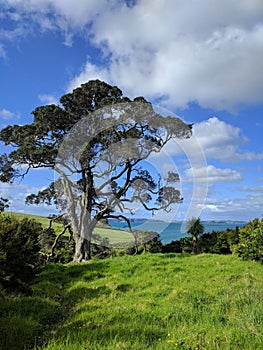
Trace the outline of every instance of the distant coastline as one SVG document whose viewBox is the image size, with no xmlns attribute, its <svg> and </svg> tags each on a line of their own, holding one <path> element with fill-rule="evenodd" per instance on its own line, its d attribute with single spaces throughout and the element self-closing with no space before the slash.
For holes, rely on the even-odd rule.
<svg viewBox="0 0 263 350">
<path fill-rule="evenodd" d="M 151 231 L 159 233 L 162 243 L 169 243 L 184 237 L 188 236 L 186 232 L 184 232 L 183 227 L 184 221 L 175 221 L 171 222 L 151 219 L 139 219 L 133 218 L 130 219 L 132 228 L 143 231 Z M 202 221 L 205 229 L 205 233 L 216 231 L 224 231 L 228 229 L 234 229 L 237 227 L 242 228 L 246 223 L 245 221 L 219 220 L 212 220 L 210 221 Z M 109 223 L 113 228 L 117 228 L 127 230 L 129 230 L 128 224 L 124 221 L 119 221 L 111 219 Z"/>
</svg>

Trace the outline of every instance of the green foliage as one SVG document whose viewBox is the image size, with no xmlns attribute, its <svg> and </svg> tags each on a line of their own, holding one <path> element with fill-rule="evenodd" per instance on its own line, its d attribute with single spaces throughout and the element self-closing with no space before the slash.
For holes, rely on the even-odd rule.
<svg viewBox="0 0 263 350">
<path fill-rule="evenodd" d="M 0 198 L 0 213 L 2 212 L 9 207 L 9 200 L 5 198 L 1 197 Z"/>
<path fill-rule="evenodd" d="M 193 249 L 193 245 L 192 238 L 190 237 L 184 237 L 176 241 L 173 241 L 162 246 L 162 253 L 191 253 Z"/>
<path fill-rule="evenodd" d="M 235 230 L 226 229 L 228 230 L 222 232 L 216 231 L 209 233 L 202 234 L 198 240 L 197 244 L 196 249 L 199 253 L 226 254 L 231 254 L 235 252 L 236 247 L 239 242 L 239 228 L 237 226 Z M 173 241 L 167 244 L 163 244 L 162 251 L 164 253 L 168 253 L 172 252 L 177 253 L 182 253 L 180 252 L 188 253 L 192 252 L 193 243 L 191 237 L 184 237 L 177 241 Z"/>
<path fill-rule="evenodd" d="M 184 237 L 179 240 L 179 241 L 181 244 L 182 252 L 185 253 L 191 253 L 193 250 L 193 241 L 191 237 Z"/>
<path fill-rule="evenodd" d="M 50 228 L 46 228 L 42 230 L 39 240 L 40 247 L 42 258 L 44 259 L 43 263 L 48 260 L 48 262 L 55 262 L 66 263 L 72 261 L 74 252 L 74 242 L 71 236 L 60 236 L 56 243 L 54 249 L 53 246 L 57 237 L 57 233 L 55 233 L 54 229 Z M 51 253 L 53 248 L 53 253 Z"/>
<path fill-rule="evenodd" d="M 26 219 L 19 221 L 6 217 L 0 217 L 0 285 L 5 288 L 13 290 L 17 289 L 20 290 L 27 290 L 27 283 L 31 281 L 34 276 L 39 260 L 39 246 L 38 241 L 39 235 L 42 229 L 40 224 L 30 220 Z"/>
<path fill-rule="evenodd" d="M 158 233 L 151 231 L 138 231 L 134 230 L 133 233 L 135 235 L 137 243 L 137 252 L 141 253 L 142 252 L 156 253 L 160 253 L 162 249 L 162 244 L 160 239 L 160 235 Z"/>
<path fill-rule="evenodd" d="M 204 232 L 204 227 L 202 223 L 201 222 L 200 218 L 195 218 L 193 217 L 186 222 L 186 229 L 188 234 L 192 236 L 192 251 L 193 253 L 197 253 L 198 251 L 198 247 L 197 245 L 199 236 L 203 234 Z"/>
<path fill-rule="evenodd" d="M 199 252 L 204 253 L 227 254 L 235 253 L 234 252 L 234 248 L 237 243 L 238 245 L 239 239 L 239 229 L 237 226 L 235 230 L 232 230 L 228 229 L 225 231 L 214 231 L 210 233 L 206 233 L 201 236 L 198 242 L 198 248 Z"/>
<path fill-rule="evenodd" d="M 263 219 L 260 220 L 257 218 L 252 221 L 248 222 L 244 227 L 240 229 L 239 239 L 239 243 L 236 248 L 237 254 L 244 259 L 248 260 L 252 260 L 259 261 L 263 264 Z"/>
<path fill-rule="evenodd" d="M 5 298 L 0 301 L 0 328 L 2 349 L 19 350 L 26 344 L 31 346 L 38 345 L 38 350 L 76 350 L 83 349 L 105 350 L 126 349 L 135 350 L 142 349 L 157 350 L 174 349 L 187 350 L 204 349 L 209 350 L 220 349 L 224 350 L 241 349 L 253 350 L 262 348 L 263 306 L 262 294 L 263 284 L 263 273 L 262 266 L 249 261 L 244 261 L 232 255 L 146 254 L 134 256 L 126 256 L 104 260 L 95 260 L 82 264 L 48 264 L 35 281 L 32 288 L 34 296 L 28 297 Z"/>
<path fill-rule="evenodd" d="M 173 241 L 169 243 L 163 245 L 162 248 L 162 253 L 182 253 L 182 245 L 180 241 L 178 239 L 177 241 Z"/>
</svg>

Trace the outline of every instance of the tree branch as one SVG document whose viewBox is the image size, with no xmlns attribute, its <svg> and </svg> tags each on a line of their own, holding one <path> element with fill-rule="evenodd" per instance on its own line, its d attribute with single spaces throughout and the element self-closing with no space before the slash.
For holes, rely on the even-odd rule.
<svg viewBox="0 0 263 350">
<path fill-rule="evenodd" d="M 48 263 L 50 259 L 50 258 L 54 256 L 54 252 L 58 242 L 61 236 L 64 235 L 67 230 L 69 230 L 70 233 L 70 229 L 71 225 L 70 224 L 66 224 L 68 225 L 65 225 L 63 229 L 56 237 L 53 244 L 52 244 L 51 248 L 51 252 L 48 254 L 46 254 L 46 263 Z"/>
</svg>

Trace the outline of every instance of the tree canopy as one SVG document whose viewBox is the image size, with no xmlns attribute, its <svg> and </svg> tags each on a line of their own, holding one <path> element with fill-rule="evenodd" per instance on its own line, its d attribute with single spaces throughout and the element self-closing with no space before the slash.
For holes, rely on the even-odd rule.
<svg viewBox="0 0 263 350">
<path fill-rule="evenodd" d="M 186 222 L 186 225 L 187 233 L 192 236 L 193 253 L 196 253 L 197 247 L 198 237 L 204 233 L 204 227 L 202 223 L 201 222 L 200 218 L 195 218 L 193 217 Z"/>
<path fill-rule="evenodd" d="M 19 177 L 23 177 L 33 168 L 53 168 L 57 175 L 55 180 L 43 190 L 29 196 L 26 202 L 37 204 L 44 202 L 49 204 L 53 202 L 59 205 L 72 227 L 76 246 L 75 250 L 74 261 L 79 262 L 90 258 L 90 242 L 93 230 L 99 220 L 111 218 L 126 220 L 130 226 L 128 215 L 133 213 L 133 204 L 138 203 L 146 210 L 169 210 L 170 205 L 181 202 L 180 191 L 173 185 L 180 180 L 178 175 L 170 170 L 165 178 L 151 172 L 143 162 L 151 153 L 158 152 L 172 138 L 189 138 L 191 134 L 191 127 L 178 118 L 168 116 L 164 117 L 154 112 L 152 105 L 141 96 L 132 100 L 124 96 L 119 88 L 98 80 L 92 80 L 71 92 L 61 97 L 59 106 L 54 104 L 38 107 L 33 111 L 34 120 L 31 124 L 7 126 L 0 133 L 0 140 L 15 149 L 8 154 L 3 154 L 0 158 L 0 181 L 11 182 Z"/>
</svg>

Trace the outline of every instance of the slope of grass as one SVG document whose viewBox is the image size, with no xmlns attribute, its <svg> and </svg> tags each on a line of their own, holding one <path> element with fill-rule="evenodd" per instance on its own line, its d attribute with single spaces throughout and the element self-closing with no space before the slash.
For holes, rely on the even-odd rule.
<svg viewBox="0 0 263 350">
<path fill-rule="evenodd" d="M 130 232 L 123 230 L 111 228 L 108 226 L 104 226 L 99 223 L 98 224 L 94 231 L 94 234 L 100 235 L 101 239 L 107 239 L 109 246 L 118 247 L 134 245 L 134 238 Z M 10 216 L 19 220 L 27 218 L 34 220 L 41 223 L 44 228 L 49 227 L 49 223 L 50 221 L 47 217 L 21 213 L 11 212 L 7 212 L 2 215 Z M 52 227 L 57 235 L 62 231 L 62 225 L 53 221 Z M 96 243 L 99 241 L 92 240 Z"/>
<path fill-rule="evenodd" d="M 0 315 L 1 345 L 4 339 L 9 338 L 2 349 L 24 349 L 17 345 L 17 337 L 28 343 L 29 334 L 36 348 L 44 350 L 125 349 L 183 349 L 187 350 L 208 349 L 216 349 L 233 350 L 237 349 L 254 350 L 263 349 L 263 266 L 253 262 L 245 262 L 234 256 L 211 255 L 155 254 L 145 254 L 138 256 L 125 256 L 99 261 L 95 260 L 87 263 L 61 265 L 57 264 L 47 265 L 33 285 L 33 297 L 1 300 Z M 46 344 L 37 346 L 44 339 Z"/>
</svg>

